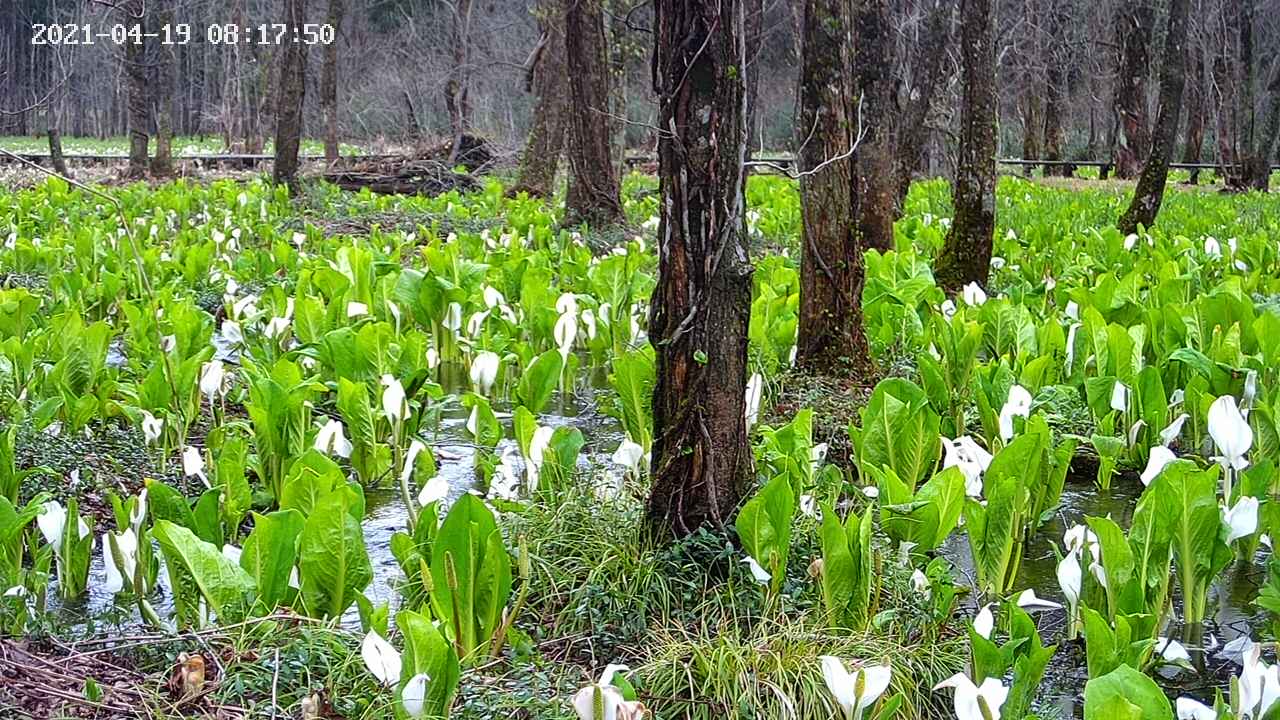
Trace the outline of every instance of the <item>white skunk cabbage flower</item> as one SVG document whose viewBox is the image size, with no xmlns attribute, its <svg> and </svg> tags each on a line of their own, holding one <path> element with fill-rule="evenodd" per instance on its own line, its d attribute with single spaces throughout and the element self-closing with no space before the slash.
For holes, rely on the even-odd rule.
<svg viewBox="0 0 1280 720">
<path fill-rule="evenodd" d="M 374 631 L 370 631 L 363 640 L 361 650 L 361 655 L 369 672 L 380 682 L 385 686 L 392 687 L 398 682 L 401 674 L 402 664 L 401 655 L 393 646 Z"/>
<path fill-rule="evenodd" d="M 470 371 L 470 377 L 476 392 L 482 395 L 488 395 L 496 380 L 501 360 L 496 353 L 489 351 L 482 351 L 473 359 Z"/>
<path fill-rule="evenodd" d="M 1140 477 L 1141 481 L 1144 486 L 1149 486 L 1152 481 L 1163 471 L 1165 467 L 1177 459 L 1176 455 L 1166 447 L 1161 445 L 1151 447 L 1148 462 Z"/>
<path fill-rule="evenodd" d="M 1024 387 L 1016 384 L 1010 387 L 1008 397 L 999 414 L 999 430 L 1002 440 L 1006 442 L 1010 441 L 1014 435 L 1013 417 L 1019 417 L 1028 418 L 1033 400 L 1030 394 Z"/>
<path fill-rule="evenodd" d="M 343 423 L 335 418 L 330 418 L 317 434 L 314 444 L 314 449 L 325 454 L 345 458 L 349 458 L 353 450 L 353 445 L 345 436 Z"/>
<path fill-rule="evenodd" d="M 382 406 L 385 416 L 394 424 L 398 424 L 408 417 L 409 411 L 405 391 L 400 381 L 389 374 L 384 374 L 381 378 L 381 383 L 385 386 L 381 399 Z"/>
<path fill-rule="evenodd" d="M 824 679 L 828 689 L 847 717 L 861 717 L 863 712 L 874 705 L 888 688 L 892 677 L 891 667 L 887 665 L 876 665 L 857 668 L 849 673 L 840 659 L 832 656 L 822 656 L 820 660 Z"/>
<path fill-rule="evenodd" d="M 1211 458 L 1228 468 L 1241 471 L 1249 466 L 1246 456 L 1253 443 L 1253 431 L 1238 408 L 1235 398 L 1229 395 L 1224 395 L 1215 400 L 1208 413 L 1208 431 L 1221 455 Z"/>
<path fill-rule="evenodd" d="M 758 420 L 759 411 L 763 389 L 763 377 L 758 373 L 753 373 L 749 379 L 746 387 L 745 396 L 745 417 L 748 430 L 755 425 Z"/>
<path fill-rule="evenodd" d="M 988 678 L 978 687 L 964 673 L 959 673 L 933 687 L 935 691 L 944 688 L 953 688 L 955 692 L 953 707 L 957 720 L 1001 720 L 1000 710 L 1008 696 L 1009 690 L 998 678 Z"/>
</svg>

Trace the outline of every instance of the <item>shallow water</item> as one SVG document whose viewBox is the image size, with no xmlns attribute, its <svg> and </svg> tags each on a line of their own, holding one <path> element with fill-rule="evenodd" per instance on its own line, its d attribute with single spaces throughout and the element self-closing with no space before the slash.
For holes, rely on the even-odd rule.
<svg viewBox="0 0 1280 720">
<path fill-rule="evenodd" d="M 1187 645 L 1192 657 L 1203 654 L 1203 673 L 1164 667 L 1157 673 L 1161 686 L 1172 695 L 1191 694 L 1211 704 L 1214 687 L 1225 687 L 1231 675 L 1238 671 L 1238 654 L 1234 659 L 1221 652 L 1224 645 L 1238 638 L 1250 636 L 1260 618 L 1251 603 L 1266 575 L 1261 565 L 1235 563 L 1222 573 L 1211 590 L 1209 616 L 1204 629 L 1202 646 Z M 1065 604 L 1056 576 L 1058 558 L 1053 547 L 1061 548 L 1064 531 L 1076 524 L 1084 524 L 1086 517 L 1110 517 L 1127 531 L 1138 499 L 1144 489 L 1134 474 L 1118 476 L 1109 491 L 1097 490 L 1092 477 L 1069 476 L 1059 505 L 1052 518 L 1041 527 L 1026 549 L 1014 589 L 1016 593 L 1031 587 L 1039 597 Z M 1046 671 L 1037 708 L 1044 717 L 1083 718 L 1083 688 L 1089 680 L 1082 636 L 1070 643 L 1064 641 L 1065 610 L 1040 612 L 1036 619 L 1045 645 L 1057 643 L 1057 650 Z M 976 582 L 967 537 L 961 530 L 950 537 L 940 551 L 955 567 L 957 581 L 973 586 Z M 1175 588 L 1173 616 L 1162 635 L 1182 641 L 1181 600 Z M 977 612 L 977 599 L 970 596 L 967 612 Z"/>
<path fill-rule="evenodd" d="M 571 388 L 556 392 L 538 422 L 548 426 L 577 426 L 586 440 L 578 460 L 580 470 L 612 466 L 611 454 L 625 435 L 617 420 L 600 412 L 600 403 L 611 397 L 606 374 L 602 369 L 591 369 L 581 374 Z M 403 575 L 389 547 L 393 532 L 406 529 L 407 511 L 400 492 L 394 487 L 366 488 L 366 513 L 362 525 L 374 578 L 364 592 L 374 604 L 391 603 L 394 615 L 397 586 Z M 475 482 L 475 447 L 465 426 L 469 411 L 451 396 L 441 410 L 439 424 L 422 432 L 422 440 L 435 451 L 438 474 L 448 480 L 450 486 L 449 503 L 470 490 Z M 101 590 L 105 577 L 99 539 L 91 565 L 87 594 L 74 602 L 62 603 L 56 598 L 56 581 L 50 586 L 48 602 L 61 621 L 88 631 L 110 627 L 117 631 L 139 626 L 140 619 L 134 605 L 116 607 L 112 596 Z M 459 366 L 440 366 L 437 377 L 448 393 L 459 394 L 468 390 L 465 370 Z M 166 575 L 162 568 L 152 603 L 162 618 L 172 617 L 173 607 Z M 506 448 L 516 449 L 512 436 L 510 402 L 496 399 L 492 406 L 507 435 L 497 448 L 499 454 Z M 354 606 L 343 616 L 343 624 L 358 629 L 360 619 Z M 100 536 L 102 528 L 94 528 Z"/>
</svg>

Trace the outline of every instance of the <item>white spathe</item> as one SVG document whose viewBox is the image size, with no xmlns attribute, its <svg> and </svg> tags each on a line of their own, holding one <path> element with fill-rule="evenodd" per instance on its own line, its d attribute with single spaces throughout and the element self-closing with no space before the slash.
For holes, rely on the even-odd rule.
<svg viewBox="0 0 1280 720">
<path fill-rule="evenodd" d="M 1257 531 L 1259 502 L 1257 498 L 1249 496 L 1243 496 L 1228 510 L 1225 506 L 1221 508 L 1222 522 L 1229 532 L 1226 541 L 1228 545 L 1238 539 L 1251 536 Z"/>
<path fill-rule="evenodd" d="M 965 479 L 966 494 L 970 497 L 979 498 L 982 492 L 982 476 L 989 467 L 993 456 L 968 436 L 962 436 L 953 440 L 943 437 L 941 441 L 943 445 L 944 453 L 943 469 L 954 466 L 959 468 Z"/>
<path fill-rule="evenodd" d="M 1071 551 L 1059 562 L 1056 571 L 1057 580 L 1074 616 L 1074 609 L 1078 603 L 1082 588 L 1083 572 L 1079 562 L 1078 551 Z"/>
<path fill-rule="evenodd" d="M 394 425 L 402 422 L 408 415 L 408 405 L 404 388 L 398 379 L 389 374 L 384 374 L 381 378 L 381 382 L 384 387 L 381 402 L 384 414 Z"/>
<path fill-rule="evenodd" d="M 1253 443 L 1253 431 L 1239 410 L 1234 396 L 1224 395 L 1215 400 L 1208 413 L 1208 431 L 1221 455 L 1212 458 L 1227 468 L 1241 471 L 1249 466 L 1246 456 Z"/>
<path fill-rule="evenodd" d="M 754 580 L 758 583 L 765 585 L 769 584 L 772 580 L 772 576 L 755 558 L 748 555 L 741 560 L 741 562 L 747 564 Z"/>
<path fill-rule="evenodd" d="M 1002 440 L 1007 442 L 1013 438 L 1014 432 L 1013 418 L 1018 416 L 1025 418 L 1029 416 L 1033 399 L 1028 390 L 1021 386 L 1015 384 L 1009 390 L 1008 397 L 999 414 L 999 429 Z"/>
<path fill-rule="evenodd" d="M 989 639 L 994 629 L 994 617 L 990 604 L 982 607 L 973 620 L 973 628 L 980 636 Z"/>
<path fill-rule="evenodd" d="M 409 680 L 401 692 L 401 701 L 406 713 L 413 718 L 421 718 L 425 713 L 425 703 L 428 684 L 431 678 L 425 673 L 418 673 Z"/>
<path fill-rule="evenodd" d="M 760 373 L 753 373 L 749 379 L 746 387 L 745 396 L 745 417 L 748 430 L 756 424 L 758 418 L 763 389 L 763 378 Z"/>
<path fill-rule="evenodd" d="M 161 436 L 163 425 L 163 421 L 157 418 L 147 411 L 143 410 L 141 426 L 145 443 L 149 445 L 155 443 Z"/>
<path fill-rule="evenodd" d="M 190 477 L 193 476 L 199 477 L 206 486 L 209 487 L 209 483 L 204 471 L 205 467 L 205 461 L 203 455 L 199 449 L 193 446 L 187 446 L 184 450 L 182 458 L 184 476 Z"/>
<path fill-rule="evenodd" d="M 964 302 L 970 306 L 979 306 L 983 304 L 987 301 L 988 297 L 984 290 L 975 282 L 970 282 L 962 288 L 961 296 Z"/>
<path fill-rule="evenodd" d="M 221 360 L 214 359 L 202 365 L 199 383 L 199 388 L 202 394 L 209 397 L 211 401 L 213 397 L 222 393 L 222 388 L 225 377 L 225 369 Z"/>
<path fill-rule="evenodd" d="M 473 359 L 470 371 L 470 378 L 478 394 L 487 395 L 495 383 L 501 360 L 497 354 L 490 351 L 482 351 Z"/>
<path fill-rule="evenodd" d="M 628 439 L 624 439 L 620 443 L 618 447 L 614 452 L 611 458 L 613 462 L 626 468 L 628 472 L 633 473 L 638 472 L 641 460 L 644 458 L 644 450 L 641 445 Z"/>
<path fill-rule="evenodd" d="M 1140 479 L 1144 486 L 1148 486 L 1168 465 L 1177 459 L 1176 455 L 1166 447 L 1161 444 L 1150 449 L 1148 462 L 1145 469 L 1140 475 Z"/>
<path fill-rule="evenodd" d="M 1217 720 L 1218 714 L 1213 708 L 1209 707 L 1198 701 L 1185 696 L 1177 698 L 1175 704 L 1175 708 L 1177 720 Z"/>
<path fill-rule="evenodd" d="M 1187 413 L 1182 413 L 1160 432 L 1160 436 L 1162 444 L 1167 447 L 1180 435 L 1185 423 L 1190 417 Z"/>
<path fill-rule="evenodd" d="M 317 434 L 313 447 L 319 452 L 344 458 L 349 458 L 353 450 L 353 444 L 345 437 L 343 423 L 335 418 L 330 418 Z"/>
<path fill-rule="evenodd" d="M 1062 609 L 1062 605 L 1056 602 L 1039 598 L 1035 594 L 1034 589 L 1028 588 L 1021 593 L 1016 600 L 1019 607 L 1030 612 L 1057 609 Z"/>
<path fill-rule="evenodd" d="M 892 677 L 891 667 L 887 665 L 876 665 L 856 668 L 850 673 L 840 659 L 832 656 L 821 656 L 820 660 L 824 679 L 828 689 L 847 716 L 860 716 L 863 711 L 874 705 L 888 688 Z"/>
<path fill-rule="evenodd" d="M 1008 697 L 1009 689 L 997 678 L 988 678 L 980 685 L 975 685 L 970 678 L 962 673 L 958 673 L 938 684 L 934 689 L 953 688 L 955 692 L 953 706 L 955 717 L 960 720 L 1000 720 L 1001 716 L 1000 709 Z"/>
<path fill-rule="evenodd" d="M 361 655 L 366 667 L 375 678 L 386 687 L 392 687 L 398 682 L 401 674 L 402 664 L 401 655 L 393 646 L 374 631 L 370 631 L 362 641 Z"/>
</svg>

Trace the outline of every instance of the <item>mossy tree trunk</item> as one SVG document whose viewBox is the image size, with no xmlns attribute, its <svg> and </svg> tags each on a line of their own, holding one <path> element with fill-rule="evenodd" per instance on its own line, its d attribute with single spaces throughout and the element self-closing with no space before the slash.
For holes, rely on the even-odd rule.
<svg viewBox="0 0 1280 720">
<path fill-rule="evenodd" d="M 893 225 L 898 213 L 894 141 L 891 121 L 897 114 L 893 104 L 894 80 L 890 71 L 890 50 L 889 5 L 887 0 L 859 0 L 854 4 L 853 19 L 854 30 L 853 53 L 854 80 L 861 105 L 859 133 L 863 139 L 854 155 L 855 211 L 858 229 L 865 247 L 886 250 L 893 248 Z"/>
<path fill-rule="evenodd" d="M 745 224 L 745 49 L 741 0 L 654 0 L 654 82 L 659 104 L 659 172 L 661 213 L 657 241 L 659 273 L 651 304 L 650 337 L 656 352 L 656 382 L 653 399 L 654 439 L 652 454 L 652 490 L 646 511 L 650 526 L 661 535 L 685 536 L 703 526 L 722 527 L 730 520 L 751 479 L 752 455 L 745 418 L 748 331 L 753 271 L 749 258 Z"/>
<path fill-rule="evenodd" d="M 854 177 L 855 161 L 850 152 L 858 130 L 853 86 L 843 69 L 850 65 L 849 33 L 852 21 L 847 0 L 805 0 L 802 12 L 801 72 L 799 84 L 798 151 L 802 219 L 801 295 L 797 361 L 803 366 L 822 371 L 849 370 L 868 364 L 868 348 L 862 325 L 861 294 L 865 276 L 862 235 L 857 223 Z"/>
<path fill-rule="evenodd" d="M 1180 120 L 1186 73 L 1185 63 L 1189 0 L 1170 0 L 1163 61 L 1160 80 L 1160 103 L 1149 155 L 1137 183 L 1131 203 L 1118 222 L 1118 228 L 1125 233 L 1135 232 L 1139 225 L 1149 227 L 1154 224 L 1162 202 Z"/>
<path fill-rule="evenodd" d="M 935 264 L 935 279 L 944 290 L 952 294 L 971 281 L 984 286 L 987 281 L 992 250 L 995 215 L 996 89 L 992 0 L 960 0 L 961 34 L 962 90 L 959 151 L 953 190 L 954 218 Z"/>
</svg>

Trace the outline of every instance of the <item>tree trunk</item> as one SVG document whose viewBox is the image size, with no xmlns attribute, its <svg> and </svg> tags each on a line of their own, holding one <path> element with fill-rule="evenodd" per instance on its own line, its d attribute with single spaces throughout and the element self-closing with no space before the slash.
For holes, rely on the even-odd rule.
<svg viewBox="0 0 1280 720">
<path fill-rule="evenodd" d="M 338 38 L 345 11 L 343 0 L 329 0 L 326 22 L 334 29 L 334 41 L 324 46 L 322 73 L 320 88 L 320 105 L 325 124 L 324 151 L 326 161 L 331 163 L 339 159 L 339 131 L 337 97 L 338 53 Z"/>
<path fill-rule="evenodd" d="M 1116 108 L 1121 126 L 1116 153 L 1116 176 L 1123 179 L 1135 177 L 1141 169 L 1141 160 L 1148 152 L 1150 140 L 1146 107 L 1146 81 L 1149 70 L 1151 31 L 1154 20 L 1154 12 L 1149 0 L 1130 0 L 1123 3 L 1117 18 L 1120 53 L 1117 79 Z"/>
<path fill-rule="evenodd" d="M 911 92 L 897 133 L 898 165 L 895 173 L 897 184 L 896 206 L 901 207 L 906 197 L 913 177 L 922 170 L 924 144 L 928 136 L 927 120 L 938 87 L 942 84 L 951 37 L 951 19 L 953 6 L 950 0 L 938 0 L 931 12 L 923 36 L 929 40 L 920 50 L 920 56 L 913 70 Z"/>
<path fill-rule="evenodd" d="M 402 98 L 404 102 L 406 110 L 406 115 L 409 138 L 414 141 L 420 140 L 422 136 L 421 126 L 419 122 L 417 112 L 410 94 L 408 90 L 402 90 Z"/>
<path fill-rule="evenodd" d="M 1149 155 L 1138 180 L 1130 206 L 1117 223 L 1122 233 L 1135 233 L 1139 225 L 1149 228 L 1154 224 L 1162 202 L 1169 170 L 1169 165 L 1176 141 L 1182 106 L 1182 98 L 1186 75 L 1185 68 L 1189 0 L 1171 0 L 1169 12 L 1160 82 L 1160 103 Z"/>
<path fill-rule="evenodd" d="M 548 197 L 554 193 L 554 182 L 561 152 L 564 146 L 567 125 L 566 108 L 568 91 L 565 61 L 564 0 L 541 0 L 536 16 L 544 37 L 528 73 L 526 84 L 535 97 L 532 123 L 524 152 L 521 157 L 517 180 L 511 191 L 512 195 L 522 191 L 537 197 Z"/>
<path fill-rule="evenodd" d="M 67 167 L 63 153 L 60 130 L 59 131 L 55 116 L 52 112 L 50 115 L 50 124 L 47 131 L 48 143 L 52 168 L 55 172 L 64 177 L 72 177 Z"/>
<path fill-rule="evenodd" d="M 856 130 L 856 105 L 851 84 L 843 70 L 850 64 L 849 31 L 851 23 L 847 0 L 805 0 L 804 4 L 798 126 L 801 208 L 803 218 L 800 313 L 797 354 L 798 364 L 823 371 L 840 370 L 859 374 L 869 363 L 867 343 L 862 325 L 861 295 L 865 277 L 862 237 L 857 227 L 853 158 L 848 155 Z"/>
<path fill-rule="evenodd" d="M 302 114 L 305 95 L 306 45 L 300 42 L 286 42 L 280 49 L 280 66 L 278 99 L 276 115 L 275 150 L 273 177 L 275 183 L 287 183 L 291 191 L 296 190 L 303 119 Z M 289 33 L 300 33 L 305 20 L 305 0 L 284 0 L 285 23 L 289 26 Z"/>
<path fill-rule="evenodd" d="M 748 442 L 744 400 L 752 277 L 745 227 L 745 182 L 744 73 L 733 71 L 745 65 L 741 0 L 655 0 L 653 80 L 659 103 L 659 167 L 661 216 L 658 232 L 659 275 L 651 303 L 650 338 L 656 352 L 656 382 L 653 399 L 654 441 L 652 456 L 653 486 L 646 513 L 651 526 L 661 534 L 686 535 L 706 525 L 722 527 L 734 512 L 751 477 L 752 451 Z"/>
<path fill-rule="evenodd" d="M 1196 164 L 1201 162 L 1207 116 L 1207 105 L 1205 95 L 1204 61 L 1202 48 L 1188 43 L 1188 52 L 1191 65 L 1189 81 L 1185 89 L 1187 113 L 1187 124 L 1182 159 L 1183 163 Z M 1188 182 L 1192 185 L 1197 185 L 1200 170 L 1192 167 Z"/>
<path fill-rule="evenodd" d="M 972 281 L 984 286 L 987 281 L 992 250 L 995 215 L 996 98 L 992 0 L 960 0 L 961 36 L 962 88 L 959 149 L 953 193 L 954 217 L 935 265 L 935 280 L 945 291 L 953 293 Z"/>
<path fill-rule="evenodd" d="M 854 9 L 854 77 L 860 97 L 860 110 L 855 117 L 862 140 L 855 154 L 855 210 L 860 236 L 865 247 L 886 250 L 893 249 L 893 223 L 897 216 L 897 186 L 894 176 L 895 169 L 891 120 L 896 115 L 892 100 L 893 84 L 889 47 L 890 37 L 887 0 L 859 0 Z"/>
<path fill-rule="evenodd" d="M 765 0 L 745 0 L 744 5 L 744 31 L 747 51 L 745 99 L 746 111 L 744 125 L 747 135 L 747 160 L 751 159 L 756 147 L 754 140 L 758 119 L 758 103 L 760 82 L 762 50 L 764 43 Z"/>
<path fill-rule="evenodd" d="M 147 74 L 145 37 L 139 37 L 136 43 L 132 36 L 125 44 L 124 57 L 128 94 L 127 104 L 130 147 L 127 175 L 135 178 L 144 176 L 147 172 L 150 114 L 150 94 Z M 145 0 L 133 0 L 126 8 L 126 23 L 130 25 L 144 23 Z"/>
<path fill-rule="evenodd" d="M 568 73 L 571 142 L 567 146 L 571 169 L 566 199 L 565 222 L 569 224 L 587 223 L 596 227 L 614 224 L 623 219 L 619 183 L 612 159 L 609 109 L 610 81 L 601 0 L 567 0 L 565 35 L 568 66 L 574 70 Z"/>
<path fill-rule="evenodd" d="M 452 138 L 452 148 L 449 161 L 453 164 L 462 148 L 463 138 L 469 128 L 471 111 L 469 95 L 470 85 L 470 32 L 472 16 L 472 0 L 455 0 L 452 24 L 452 68 L 444 89 L 446 109 L 449 115 Z"/>
<path fill-rule="evenodd" d="M 627 9 L 620 3 L 613 3 L 607 16 L 607 26 L 606 43 L 609 55 L 610 85 L 610 113 L 611 145 L 616 174 L 620 177 L 624 174 L 626 166 L 626 141 L 628 102 L 627 81 L 629 64 L 631 53 L 628 43 L 628 29 L 625 21 Z"/>
<path fill-rule="evenodd" d="M 1023 145 L 1022 150 L 1023 158 L 1027 160 L 1035 160 L 1040 159 L 1040 134 L 1043 123 L 1041 104 L 1041 99 L 1037 91 L 1033 88 L 1028 95 L 1026 104 L 1023 111 Z M 1032 177 L 1036 166 L 1028 163 L 1024 168 L 1024 176 Z"/>
<path fill-rule="evenodd" d="M 1068 80 L 1066 63 L 1068 54 L 1064 46 L 1063 38 L 1064 26 L 1063 10 L 1055 6 L 1048 9 L 1049 50 L 1046 62 L 1047 68 L 1045 88 L 1043 155 L 1051 164 L 1044 165 L 1044 175 L 1049 176 L 1071 177 L 1072 167 L 1061 163 L 1064 159 L 1064 137 L 1062 113 L 1067 104 Z"/>
<path fill-rule="evenodd" d="M 156 151 L 150 167 L 152 176 L 163 177 L 173 174 L 172 150 L 175 67 L 177 62 L 175 45 L 158 42 L 154 45 L 155 65 L 154 92 L 152 96 L 156 125 Z M 174 16 L 171 2 L 156 3 L 154 22 L 151 32 L 162 33 L 161 28 L 174 25 Z"/>
</svg>

